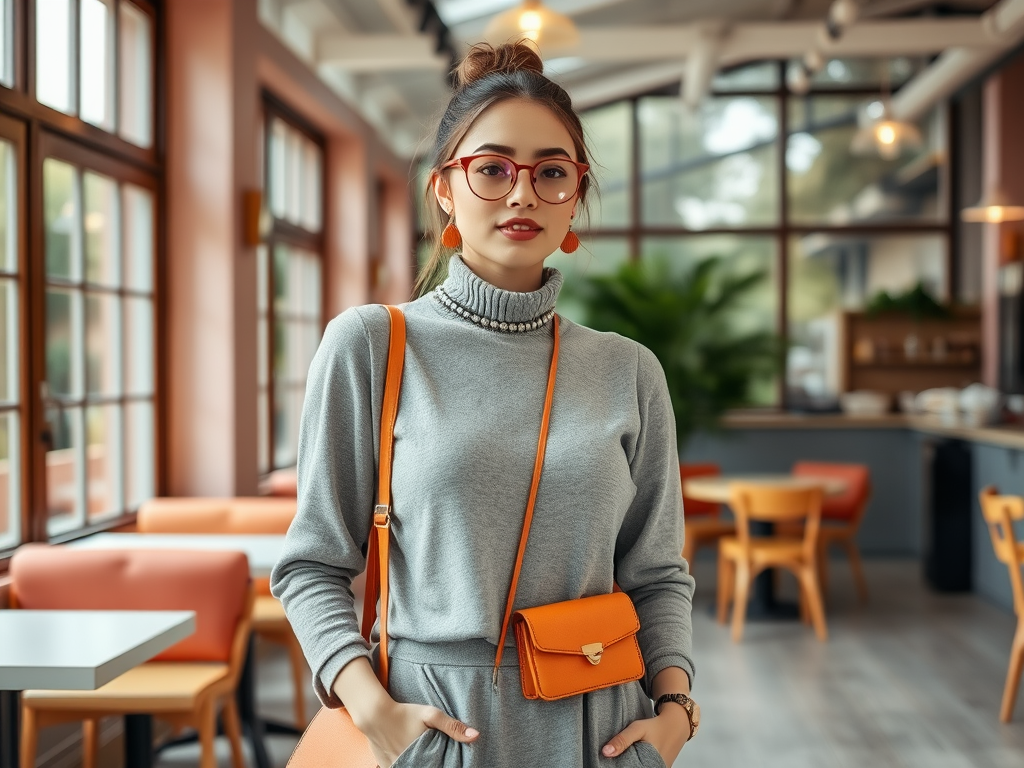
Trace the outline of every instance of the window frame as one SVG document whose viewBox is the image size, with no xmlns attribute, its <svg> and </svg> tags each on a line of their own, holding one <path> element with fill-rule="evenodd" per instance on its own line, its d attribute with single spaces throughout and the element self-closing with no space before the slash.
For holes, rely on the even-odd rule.
<svg viewBox="0 0 1024 768">
<path fill-rule="evenodd" d="M 786 72 L 789 61 L 780 60 L 773 62 L 777 68 L 777 84 L 774 89 L 709 91 L 708 96 L 715 98 L 774 97 L 779 108 L 776 141 L 778 217 L 776 226 L 732 227 L 713 227 L 697 230 L 682 227 L 651 226 L 643 224 L 641 163 L 642 141 L 639 104 L 642 99 L 653 96 L 677 97 L 682 84 L 670 85 L 624 98 L 617 98 L 588 107 L 589 111 L 625 101 L 630 104 L 632 124 L 630 148 L 631 164 L 629 187 L 629 227 L 591 227 L 584 233 L 587 238 L 625 238 L 628 243 L 628 260 L 640 261 L 642 241 L 649 237 L 685 238 L 720 234 L 776 237 L 777 243 L 773 275 L 777 281 L 776 330 L 786 349 L 790 338 L 789 317 L 790 244 L 792 236 L 816 233 L 872 235 L 919 234 L 939 234 L 945 238 L 945 285 L 947 293 L 953 293 L 956 259 L 954 250 L 957 221 L 952 184 L 956 170 L 957 128 L 949 101 L 942 107 L 946 124 L 946 166 L 938 181 L 945 216 L 943 221 L 923 222 L 860 223 L 838 226 L 823 222 L 815 224 L 795 224 L 790 221 L 789 185 L 786 152 L 790 134 L 789 119 L 790 101 L 806 98 L 791 91 L 787 84 Z M 864 97 L 879 96 L 880 87 L 857 86 L 853 87 L 812 87 L 805 97 L 829 96 Z M 777 380 L 775 404 L 771 408 L 785 410 L 788 404 L 786 372 L 784 366 Z M 763 62 L 746 62 L 736 68 L 754 65 Z"/>
<path fill-rule="evenodd" d="M 0 575 L 7 570 L 10 555 L 22 544 L 33 542 L 59 543 L 134 522 L 135 510 L 126 509 L 90 524 L 87 509 L 85 525 L 50 537 L 47 531 L 45 408 L 40 387 L 46 379 L 45 348 L 46 292 L 44 227 L 43 162 L 48 156 L 145 189 L 153 195 L 152 299 L 153 303 L 153 395 L 153 427 L 154 493 L 159 496 L 166 484 L 166 454 L 163 437 L 166 433 L 164 272 L 165 234 L 164 168 L 166 75 L 162 31 L 164 27 L 162 5 L 152 0 L 129 0 L 150 18 L 152 143 L 147 149 L 119 137 L 120 87 L 120 4 L 128 0 L 113 0 L 114 128 L 110 131 L 46 106 L 35 100 L 35 0 L 13 0 L 12 16 L 13 87 L 0 86 L 0 137 L 23 136 L 18 153 L 20 178 L 16 195 L 18 203 L 20 289 L 19 332 L 21 419 L 21 536 L 15 543 L 0 550 Z M 75 0 L 72 22 L 75 38 L 74 55 L 78 57 L 80 2 Z M 78 104 L 80 62 L 76 60 L 72 84 Z M 115 399 L 122 404 L 139 399 L 122 393 Z M 136 295 L 120 286 L 118 296 Z"/>
<path fill-rule="evenodd" d="M 264 206 L 271 223 L 260 244 L 265 250 L 266 262 L 265 300 L 267 330 L 266 339 L 267 347 L 265 356 L 266 404 L 261 428 L 266 430 L 265 438 L 268 454 L 267 466 L 259 466 L 261 480 L 280 469 L 290 468 L 293 464 L 278 466 L 275 460 L 275 441 L 277 436 L 274 416 L 276 391 L 274 371 L 275 349 L 275 309 L 274 250 L 281 245 L 298 248 L 317 255 L 320 262 L 320 314 L 318 321 L 321 334 L 325 328 L 325 310 L 327 298 L 327 286 L 328 262 L 325 251 L 326 237 L 327 144 L 325 136 L 271 91 L 264 90 L 262 94 L 263 106 L 262 134 L 263 138 L 262 154 L 263 168 L 261 180 L 265 202 Z M 315 232 L 273 215 L 270 202 L 272 165 L 271 158 L 272 129 L 275 120 L 279 120 L 311 141 L 320 151 L 320 231 Z"/>
</svg>

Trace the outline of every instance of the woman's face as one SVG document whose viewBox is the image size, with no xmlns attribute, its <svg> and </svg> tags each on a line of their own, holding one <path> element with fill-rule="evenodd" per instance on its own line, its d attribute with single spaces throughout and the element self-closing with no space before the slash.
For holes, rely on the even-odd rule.
<svg viewBox="0 0 1024 768">
<path fill-rule="evenodd" d="M 558 248 L 576 213 L 578 193 L 559 205 L 550 203 L 539 198 L 531 182 L 531 173 L 525 169 L 519 171 L 511 191 L 502 199 L 490 201 L 479 198 L 468 186 L 466 173 L 457 167 L 443 171 L 434 180 L 434 192 L 442 208 L 449 213 L 454 209 L 456 223 L 463 240 L 463 258 L 482 278 L 502 288 L 521 291 L 536 290 L 540 285 L 544 259 Z M 495 103 L 478 117 L 457 147 L 452 159 L 485 153 L 503 155 L 520 164 L 533 164 L 549 158 L 577 160 L 570 132 L 548 107 L 529 100 L 515 99 Z M 493 168 L 481 168 L 480 173 L 491 174 L 497 171 Z"/>
</svg>

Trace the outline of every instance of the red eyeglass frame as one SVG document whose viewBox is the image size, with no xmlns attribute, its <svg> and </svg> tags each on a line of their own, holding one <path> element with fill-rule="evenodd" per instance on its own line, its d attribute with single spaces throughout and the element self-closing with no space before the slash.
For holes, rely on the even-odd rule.
<svg viewBox="0 0 1024 768">
<path fill-rule="evenodd" d="M 491 202 L 503 199 L 515 189 L 519 174 L 524 168 L 530 171 L 529 178 L 534 192 L 543 202 L 554 205 L 559 205 L 570 201 L 577 195 L 585 175 L 591 167 L 587 164 L 561 157 L 551 158 L 546 158 L 532 165 L 517 163 L 506 156 L 495 153 L 484 153 L 453 159 L 441 166 L 439 170 L 444 170 L 455 167 L 461 167 L 466 177 L 467 185 L 476 197 L 486 201 Z M 507 192 L 500 197 L 491 199 L 481 196 L 473 189 L 468 177 L 468 166 L 472 161 L 484 157 L 496 157 L 506 161 L 515 169 L 515 179 Z M 557 202 L 552 202 L 545 200 L 537 193 L 533 172 L 538 165 L 555 159 L 568 162 L 576 166 L 579 173 L 577 186 L 573 193 L 563 201 Z"/>
</svg>

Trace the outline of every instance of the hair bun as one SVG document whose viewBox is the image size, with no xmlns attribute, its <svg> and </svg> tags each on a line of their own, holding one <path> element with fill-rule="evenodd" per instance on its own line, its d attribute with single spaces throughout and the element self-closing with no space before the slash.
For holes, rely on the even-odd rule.
<svg viewBox="0 0 1024 768">
<path fill-rule="evenodd" d="M 543 75 L 544 64 L 537 51 L 530 43 L 520 40 L 495 47 L 488 43 L 480 43 L 473 45 L 455 70 L 457 88 L 462 88 L 489 75 L 498 73 L 509 74 L 520 71 L 528 71 Z"/>
</svg>

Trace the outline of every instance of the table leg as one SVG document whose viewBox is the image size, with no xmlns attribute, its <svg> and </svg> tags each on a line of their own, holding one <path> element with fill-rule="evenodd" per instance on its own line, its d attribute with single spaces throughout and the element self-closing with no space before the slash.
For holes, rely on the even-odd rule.
<svg viewBox="0 0 1024 768">
<path fill-rule="evenodd" d="M 18 768 L 19 761 L 20 715 L 20 701 L 19 692 L 3 690 L 0 694 L 0 768 Z"/>
<path fill-rule="evenodd" d="M 132 714 L 124 716 L 124 732 L 125 764 L 126 768 L 151 768 L 153 760 L 152 717 L 147 714 Z"/>
<path fill-rule="evenodd" d="M 270 763 L 264 740 L 266 730 L 263 722 L 256 712 L 255 689 L 255 668 L 256 664 L 254 635 L 250 634 L 245 662 L 242 671 L 237 689 L 237 702 L 244 735 L 250 741 L 257 768 L 270 768 Z"/>
</svg>

